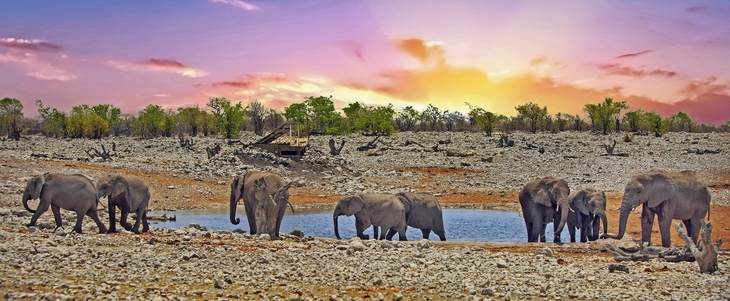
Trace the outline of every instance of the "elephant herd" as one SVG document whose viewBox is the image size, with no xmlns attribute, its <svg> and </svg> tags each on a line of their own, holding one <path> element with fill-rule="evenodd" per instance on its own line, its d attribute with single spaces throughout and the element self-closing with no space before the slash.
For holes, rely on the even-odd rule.
<svg viewBox="0 0 730 301">
<path fill-rule="evenodd" d="M 26 226 L 35 226 L 39 217 L 51 207 L 57 228 L 62 226 L 60 208 L 76 212 L 77 220 L 74 231 L 82 234 L 82 220 L 85 215 L 91 217 L 96 223 L 99 229 L 99 233 L 116 233 L 115 208 L 119 208 L 121 212 L 120 224 L 127 230 L 140 234 L 149 230 L 146 213 L 150 197 L 149 188 L 142 178 L 132 175 L 112 175 L 106 176 L 99 180 L 98 184 L 88 176 L 80 174 L 69 174 L 48 173 L 29 179 L 21 201 L 25 209 L 33 214 L 30 223 Z M 102 223 L 97 214 L 97 206 L 98 200 L 103 197 L 107 197 L 110 222 L 109 229 Z M 36 210 L 32 210 L 28 205 L 28 199 L 41 199 Z M 127 217 L 132 212 L 136 213 L 136 222 L 133 226 L 127 222 Z M 140 222 L 144 226 L 139 230 Z"/>
<path fill-rule="evenodd" d="M 535 179 L 524 186 L 518 196 L 527 232 L 528 242 L 545 242 L 546 225 L 552 222 L 555 230 L 554 242 L 560 243 L 560 234 L 567 223 L 571 242 L 576 242 L 575 231 L 580 230 L 580 242 L 605 238 L 621 239 L 625 233 L 629 214 L 639 205 L 643 204 L 641 218 L 642 242 L 649 242 L 654 218 L 658 217 L 662 246 L 670 247 L 670 226 L 673 219 L 681 219 L 695 243 L 705 214 L 709 220 L 710 194 L 707 186 L 701 183 L 692 171 L 668 172 L 653 170 L 632 175 L 626 185 L 620 210 L 618 234 L 607 234 L 606 194 L 590 188 L 579 189 L 572 192 L 564 179 L 549 177 Z M 143 179 L 133 175 L 109 175 L 96 182 L 84 175 L 47 173 L 30 179 L 22 198 L 23 206 L 33 215 L 28 226 L 34 226 L 41 214 L 51 207 L 57 227 L 61 227 L 60 208 L 76 212 L 77 220 L 74 231 L 81 234 L 83 216 L 87 215 L 95 221 L 101 233 L 116 233 L 115 209 L 121 209 L 120 223 L 125 229 L 139 234 L 149 230 L 146 213 L 151 193 Z M 372 225 L 374 238 L 390 240 L 397 232 L 400 240 L 406 240 L 406 226 L 420 228 L 424 238 L 428 238 L 432 230 L 442 241 L 446 240 L 441 207 L 437 199 L 430 194 L 402 192 L 397 194 L 377 193 L 361 193 L 340 197 L 333 213 L 334 234 L 339 239 L 338 216 L 355 216 L 356 235 L 364 240 L 370 237 L 363 232 Z M 268 234 L 271 239 L 278 239 L 281 224 L 289 199 L 289 184 L 277 174 L 265 171 L 248 171 L 233 178 L 230 196 L 230 222 L 236 226 L 241 221 L 236 216 L 237 201 L 243 199 L 251 234 Z M 102 223 L 97 214 L 97 204 L 102 197 L 108 197 L 109 229 Z M 29 209 L 27 202 L 32 199 L 41 199 L 36 211 Z M 126 221 L 131 212 L 136 213 L 136 223 L 132 225 Z M 599 234 L 601 221 L 603 225 L 603 234 Z"/>
<path fill-rule="evenodd" d="M 374 227 L 374 238 L 378 238 L 378 228 L 382 229 L 379 239 L 390 239 L 398 232 L 400 240 L 406 240 L 406 226 L 421 228 L 425 239 L 429 236 L 432 230 L 442 240 L 446 240 L 443 222 L 441 206 L 433 195 L 413 193 L 386 194 L 382 193 L 360 193 L 341 197 L 333 213 L 334 231 L 336 237 L 340 239 L 337 220 L 340 215 L 355 216 L 357 236 L 364 240 L 370 237 L 363 232 L 370 226 Z M 239 200 L 243 199 L 244 204 L 251 234 L 268 234 L 271 239 L 278 239 L 280 227 L 289 199 L 289 185 L 279 176 L 271 172 L 249 171 L 244 174 L 235 177 L 231 183 L 230 206 L 230 222 L 235 225 L 240 224 L 240 219 L 236 217 L 236 209 Z"/>
<path fill-rule="evenodd" d="M 642 243 L 650 243 L 651 233 L 655 216 L 658 217 L 662 246 L 667 247 L 671 246 L 670 228 L 672 219 L 682 220 L 690 237 L 696 243 L 705 214 L 709 220 L 710 194 L 707 186 L 701 183 L 692 171 L 670 172 L 653 170 L 633 175 L 626 184 L 620 209 L 618 235 L 607 234 L 606 199 L 605 193 L 590 188 L 577 190 L 571 193 L 566 180 L 550 177 L 540 178 L 527 183 L 519 193 L 519 198 L 526 227 L 529 242 L 545 241 L 545 229 L 547 224 L 552 222 L 554 227 L 554 242 L 560 243 L 560 235 L 567 222 L 571 242 L 576 242 L 575 230 L 580 229 L 580 242 L 599 239 L 600 222 L 603 222 L 603 233 L 600 238 L 608 238 L 621 239 L 625 233 L 629 214 L 639 205 L 643 204 L 641 217 Z"/>
</svg>

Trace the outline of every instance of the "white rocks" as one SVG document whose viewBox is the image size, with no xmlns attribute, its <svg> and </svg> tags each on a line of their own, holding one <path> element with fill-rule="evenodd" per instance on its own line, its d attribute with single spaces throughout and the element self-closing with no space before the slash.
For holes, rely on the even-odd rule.
<svg viewBox="0 0 730 301">
<path fill-rule="evenodd" d="M 427 249 L 431 247 L 430 243 L 429 243 L 428 239 L 421 239 L 418 243 L 418 248 L 423 249 Z"/>
<path fill-rule="evenodd" d="M 545 247 L 543 248 L 537 249 L 533 251 L 533 254 L 537 255 L 541 255 L 547 257 L 554 257 L 552 249 L 548 248 L 549 247 Z"/>
</svg>

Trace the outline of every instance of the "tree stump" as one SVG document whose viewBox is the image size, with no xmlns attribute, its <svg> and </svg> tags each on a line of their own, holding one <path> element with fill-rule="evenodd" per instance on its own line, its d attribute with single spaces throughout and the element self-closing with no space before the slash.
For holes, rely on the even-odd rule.
<svg viewBox="0 0 730 301">
<path fill-rule="evenodd" d="M 720 237 L 714 246 L 711 242 L 711 235 L 712 227 L 711 223 L 706 223 L 701 219 L 701 239 L 699 240 L 701 251 L 688 236 L 681 223 L 675 223 L 675 227 L 678 231 L 679 236 L 683 239 L 690 250 L 699 266 L 701 273 L 712 273 L 718 270 L 717 259 L 718 255 L 717 251 L 722 244 L 722 240 Z"/>
</svg>

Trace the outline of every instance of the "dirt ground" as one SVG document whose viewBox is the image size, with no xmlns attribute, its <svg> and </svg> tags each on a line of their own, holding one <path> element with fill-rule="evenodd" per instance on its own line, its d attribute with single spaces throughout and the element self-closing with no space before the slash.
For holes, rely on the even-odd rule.
<svg viewBox="0 0 730 301">
<path fill-rule="evenodd" d="M 184 176 L 175 176 L 167 174 L 149 173 L 136 170 L 125 170 L 76 162 L 71 162 L 16 160 L 3 159 L 1 162 L 4 168 L 22 168 L 32 163 L 47 169 L 69 167 L 94 177 L 110 173 L 135 174 L 146 179 L 153 193 L 150 209 L 198 209 L 222 207 L 227 209 L 230 192 L 230 178 L 221 178 L 210 180 L 197 180 Z M 517 199 L 518 191 L 493 191 L 481 192 L 448 190 L 444 193 L 437 196 L 443 207 L 462 206 L 501 210 L 520 211 Z M 317 190 L 312 190 L 305 187 L 292 187 L 290 201 L 295 206 L 335 204 L 340 196 Z M 439 177 L 447 175 L 458 175 L 467 177 L 475 171 L 458 168 L 400 168 L 395 170 L 409 171 L 417 175 L 420 184 L 424 184 L 428 187 L 435 187 Z M 730 206 L 711 205 L 710 215 L 713 226 L 713 241 L 719 237 L 730 238 Z M 609 233 L 616 233 L 618 229 L 619 208 L 621 201 L 621 192 L 609 191 L 607 209 L 609 224 Z M 712 191 L 730 190 L 730 169 L 716 176 L 708 185 Z M 626 234 L 639 239 L 641 231 L 639 218 L 640 208 L 630 215 Z M 653 225 L 652 244 L 660 245 L 659 225 Z M 676 230 L 672 229 L 672 241 L 676 244 L 682 244 Z M 9 179 L 7 174 L 1 174 L 0 181 Z M 730 244 L 724 244 L 721 250 L 730 250 Z M 520 251 L 510 247 L 510 251 Z"/>
</svg>

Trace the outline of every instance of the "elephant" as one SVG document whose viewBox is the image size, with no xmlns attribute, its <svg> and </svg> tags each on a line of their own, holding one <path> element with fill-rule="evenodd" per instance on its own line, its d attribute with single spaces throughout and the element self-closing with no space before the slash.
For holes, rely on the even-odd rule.
<svg viewBox="0 0 730 301">
<path fill-rule="evenodd" d="M 355 215 L 356 228 L 357 236 L 362 239 L 370 239 L 363 231 L 372 225 L 376 227 L 382 227 L 383 230 L 380 235 L 379 239 L 385 239 L 386 233 L 385 229 L 394 229 L 399 235 L 399 240 L 406 241 L 406 226 L 405 207 L 399 198 L 393 194 L 361 193 L 360 194 L 348 195 L 340 198 L 333 213 L 333 217 L 335 236 L 340 239 L 338 228 L 338 217 L 342 215 L 349 216 Z"/>
<path fill-rule="evenodd" d="M 402 192 L 396 194 L 405 207 L 406 224 L 412 227 L 421 229 L 424 239 L 428 239 L 432 230 L 439 237 L 441 241 L 446 241 L 443 221 L 442 208 L 436 197 L 431 194 Z M 389 241 L 396 232 L 394 229 L 389 229 L 386 237 Z M 377 237 L 377 231 L 373 234 Z"/>
<path fill-rule="evenodd" d="M 118 207 L 121 211 L 120 223 L 124 229 L 139 234 L 149 231 L 149 226 L 146 213 L 151 195 L 148 186 L 142 178 L 134 175 L 107 175 L 99 180 L 97 191 L 97 198 L 107 197 L 108 201 L 109 219 L 109 228 L 108 233 L 117 233 L 115 217 L 115 207 Z M 136 212 L 136 220 L 133 226 L 126 221 L 130 212 Z M 142 231 L 139 231 L 140 222 L 142 225 Z"/>
<path fill-rule="evenodd" d="M 671 246 L 670 228 L 672 219 L 682 220 L 690 237 L 696 244 L 701 226 L 701 222 L 707 214 L 708 221 L 710 216 L 709 212 L 711 196 L 706 185 L 701 183 L 695 174 L 691 171 L 673 172 L 667 172 L 659 170 L 637 173 L 630 178 L 626 185 L 620 209 L 619 227 L 617 235 L 605 234 L 601 236 L 607 238 L 621 239 L 625 233 L 628 216 L 639 204 L 643 204 L 641 217 L 642 243 L 651 243 L 651 233 L 655 215 L 657 215 L 663 248 Z"/>
<path fill-rule="evenodd" d="M 604 192 L 599 192 L 591 188 L 577 190 L 570 194 L 569 198 L 570 202 L 570 211 L 568 214 L 567 224 L 571 242 L 576 242 L 575 233 L 576 229 L 580 229 L 580 242 L 594 241 L 599 238 L 600 226 L 600 222 L 603 221 L 603 225 L 604 235 L 607 231 L 606 197 Z"/>
<path fill-rule="evenodd" d="M 278 231 L 276 231 L 276 224 L 278 220 L 278 213 L 279 209 L 276 200 L 287 202 L 288 197 L 284 198 L 282 194 L 287 193 L 291 183 L 288 184 L 280 188 L 272 195 L 268 190 L 268 186 L 265 179 L 263 178 L 254 180 L 254 197 L 255 201 L 254 206 L 254 215 L 256 222 L 257 233 L 262 234 L 268 234 L 273 239 L 278 237 Z"/>
<path fill-rule="evenodd" d="M 255 207 L 256 203 L 255 190 L 255 181 L 264 178 L 267 188 L 277 206 L 277 212 L 275 220 L 275 227 L 269 231 L 273 234 L 272 239 L 278 238 L 281 224 L 287 206 L 290 196 L 288 190 L 290 186 L 286 184 L 283 178 L 274 173 L 266 171 L 255 171 L 251 170 L 241 175 L 234 177 L 231 184 L 230 207 L 230 222 L 235 225 L 240 224 L 240 219 L 236 217 L 236 209 L 238 201 L 243 198 L 250 231 L 250 234 L 258 234 L 255 213 Z"/>
<path fill-rule="evenodd" d="M 552 221 L 555 230 L 554 243 L 561 243 L 559 234 L 561 233 L 567 220 L 569 209 L 569 198 L 570 190 L 567 182 L 563 179 L 549 177 L 536 179 L 527 183 L 522 189 L 519 194 L 519 200 L 526 226 L 528 238 L 528 242 L 546 241 L 545 234 L 546 225 Z"/>
<path fill-rule="evenodd" d="M 96 186 L 92 179 L 84 175 L 78 174 L 69 174 L 47 173 L 35 177 L 29 180 L 22 198 L 23 205 L 27 211 L 34 213 L 28 226 L 35 226 L 39 217 L 51 207 L 57 228 L 62 227 L 62 221 L 60 213 L 61 208 L 76 212 L 77 216 L 77 221 L 73 231 L 80 234 L 82 233 L 82 221 L 84 216 L 87 215 L 95 221 L 99 229 L 99 233 L 105 233 L 108 229 L 101 221 L 98 216 L 97 209 L 98 198 L 96 194 Z M 28 207 L 27 200 L 40 198 L 40 201 L 37 210 L 33 210 Z"/>
</svg>

